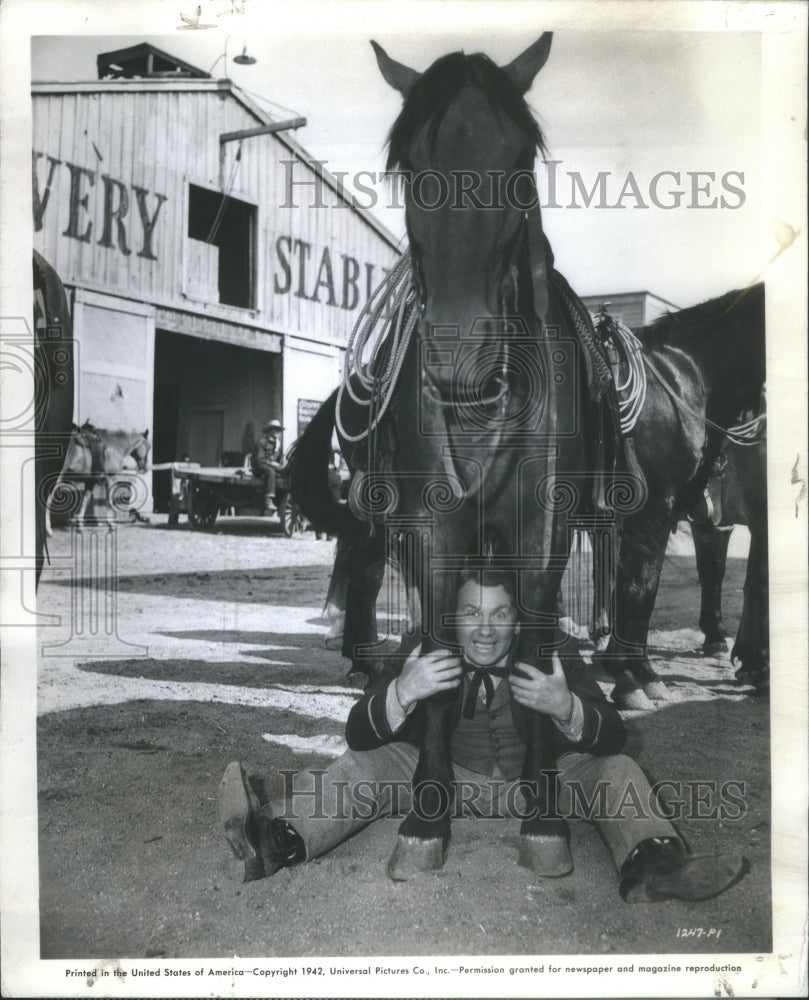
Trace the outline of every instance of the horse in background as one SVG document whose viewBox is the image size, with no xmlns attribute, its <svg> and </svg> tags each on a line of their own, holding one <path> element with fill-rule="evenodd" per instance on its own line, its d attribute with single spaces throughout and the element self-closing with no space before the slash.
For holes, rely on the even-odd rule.
<svg viewBox="0 0 809 1000">
<path fill-rule="evenodd" d="M 61 473 L 66 457 L 73 415 L 74 389 L 72 323 L 65 290 L 56 272 L 40 254 L 33 251 L 35 412 L 35 573 L 37 587 L 45 564 L 47 541 L 47 501 Z"/>
<path fill-rule="evenodd" d="M 690 520 L 701 590 L 701 600 L 699 625 L 704 634 L 703 652 L 707 655 L 722 655 L 728 652 L 728 634 L 722 618 L 722 588 L 731 533 L 735 524 L 746 525 L 750 530 L 750 538 L 742 615 L 730 655 L 731 663 L 740 663 L 735 676 L 740 682 L 752 684 L 758 693 L 764 693 L 769 687 L 769 580 L 768 561 L 766 441 L 762 438 L 747 446 L 726 442 L 720 455 L 718 474 L 707 489 L 710 507 L 701 518 L 692 514 Z"/>
<path fill-rule="evenodd" d="M 375 673 L 361 652 L 376 643 L 376 600 L 388 557 L 401 552 L 406 581 L 417 589 L 421 611 L 420 638 L 423 651 L 456 645 L 452 624 L 458 568 L 492 566 L 482 547 L 484 537 L 499 539 L 493 565 L 515 573 L 521 617 L 515 658 L 547 669 L 559 636 L 553 611 L 569 543 L 569 517 L 592 504 L 597 445 L 587 434 L 595 426 L 609 373 L 597 350 L 589 316 L 553 266 L 553 256 L 543 232 L 532 167 L 543 137 L 523 98 L 550 53 L 551 36 L 547 33 L 504 69 L 481 55 L 452 54 L 436 61 L 423 75 L 394 61 L 375 44 L 381 74 L 405 99 L 389 136 L 388 169 L 402 171 L 410 251 L 392 273 L 378 312 L 393 317 L 368 359 L 352 339 L 343 386 L 326 401 L 297 442 L 291 458 L 291 491 L 309 519 L 339 536 L 338 556 L 347 585 L 344 648 L 358 670 Z M 414 809 L 403 821 L 387 873 L 396 880 L 442 865 L 450 837 L 451 765 L 448 754 L 448 722 L 458 691 L 424 701 L 425 723 L 414 781 Z M 327 469 L 334 427 L 353 475 L 349 508 L 338 506 L 328 492 Z M 524 775 L 540 779 L 547 718 L 526 712 L 527 752 Z M 533 818 L 522 823 L 521 862 L 530 867 L 550 821 L 540 801 Z M 441 196 L 460 177 L 479 179 L 473 198 Z M 397 305 L 400 279 L 412 289 Z"/>
<path fill-rule="evenodd" d="M 60 480 L 49 499 L 48 511 L 66 512 L 74 517 L 76 525 L 81 528 L 96 487 L 103 485 L 106 505 L 115 509 L 130 509 L 131 519 L 146 520 L 137 509 L 137 489 L 130 474 L 122 478 L 121 473 L 145 473 L 149 467 L 148 462 L 151 446 L 148 429 L 140 433 L 101 429 L 86 421 L 81 427 L 73 426 L 67 455 Z"/>
<path fill-rule="evenodd" d="M 606 649 L 596 660 L 615 682 L 612 700 L 622 708 L 650 708 L 650 698 L 666 698 L 665 686 L 648 662 L 647 645 L 649 622 L 654 607 L 669 534 L 679 520 L 683 520 L 702 498 L 716 461 L 734 425 L 745 411 L 757 410 L 765 381 L 764 285 L 760 283 L 663 317 L 635 332 L 641 347 L 640 356 L 647 374 L 645 396 L 632 433 L 638 460 L 646 478 L 648 497 L 641 510 L 625 515 L 620 526 L 612 615 L 613 626 Z M 736 514 L 749 522 L 751 541 L 745 590 L 744 635 L 735 652 L 743 665 L 739 676 L 768 674 L 766 477 L 763 473 L 763 450 L 738 448 L 747 467 L 736 492 L 749 500 L 747 512 Z"/>
</svg>

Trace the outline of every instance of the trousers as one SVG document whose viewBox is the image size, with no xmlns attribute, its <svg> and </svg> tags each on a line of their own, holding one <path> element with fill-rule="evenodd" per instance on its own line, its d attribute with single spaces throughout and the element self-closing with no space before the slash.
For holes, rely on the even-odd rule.
<svg viewBox="0 0 809 1000">
<path fill-rule="evenodd" d="M 378 818 L 393 816 L 405 817 L 412 805 L 412 779 L 418 759 L 418 747 L 404 742 L 392 742 L 370 751 L 347 751 L 327 768 L 285 772 L 286 797 L 270 804 L 271 814 L 287 821 L 303 839 L 307 860 L 319 857 Z M 599 756 L 567 751 L 557 761 L 557 812 L 565 818 L 588 820 L 595 826 L 605 843 L 618 870 L 637 843 L 650 838 L 679 837 L 674 827 L 665 816 L 646 777 L 637 763 L 625 754 Z M 454 797 L 450 817 L 484 820 L 524 819 L 527 806 L 520 781 L 487 776 L 454 764 Z"/>
</svg>

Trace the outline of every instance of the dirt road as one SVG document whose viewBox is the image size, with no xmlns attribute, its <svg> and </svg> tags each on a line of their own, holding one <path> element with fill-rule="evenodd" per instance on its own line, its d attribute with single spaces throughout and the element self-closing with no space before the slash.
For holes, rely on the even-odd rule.
<svg viewBox="0 0 809 1000">
<path fill-rule="evenodd" d="M 698 655 L 696 568 L 687 540 L 679 536 L 667 559 L 651 644 L 672 697 L 648 713 L 628 713 L 629 751 L 654 778 L 675 781 L 682 800 L 699 798 L 699 782 L 744 783 L 739 817 L 682 819 L 680 827 L 694 851 L 742 850 L 752 864 L 750 875 L 724 895 L 707 903 L 623 904 L 606 850 L 591 827 L 574 822 L 571 836 L 576 869 L 567 879 L 542 881 L 517 865 L 517 822 L 456 822 L 445 869 L 412 883 L 394 884 L 384 874 L 397 823 L 381 820 L 320 860 L 247 885 L 215 826 L 215 792 L 226 763 L 240 758 L 250 773 L 265 777 L 271 794 L 281 791 L 280 770 L 324 764 L 342 751 L 342 724 L 357 692 L 344 682 L 344 662 L 322 644 L 327 626 L 320 615 L 334 546 L 309 536 L 291 541 L 267 525 L 224 519 L 211 535 L 169 528 L 157 517 L 151 525 L 124 525 L 94 542 L 58 531 L 40 591 L 39 605 L 62 620 L 40 634 L 50 646 L 40 664 L 38 740 L 42 957 L 310 956 L 733 952 L 762 952 L 770 950 L 769 706 L 735 684 L 728 662 Z M 111 631 L 94 613 L 89 590 L 71 581 L 71 543 L 83 546 L 87 574 L 92 543 L 117 561 L 117 607 Z M 726 622 L 734 628 L 739 617 L 744 561 L 731 558 L 726 579 Z M 682 936 L 689 927 L 715 928 L 714 937 Z M 94 620 L 98 634 L 76 635 L 76 623 L 88 630 Z M 708 800 L 691 812 L 712 812 Z"/>
</svg>

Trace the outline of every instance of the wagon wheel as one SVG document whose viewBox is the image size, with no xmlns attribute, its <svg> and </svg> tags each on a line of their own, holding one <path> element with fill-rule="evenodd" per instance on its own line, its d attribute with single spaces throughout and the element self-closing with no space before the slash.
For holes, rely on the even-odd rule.
<svg viewBox="0 0 809 1000">
<path fill-rule="evenodd" d="M 198 485 L 190 485 L 187 494 L 187 505 L 188 519 L 193 528 L 200 529 L 208 529 L 214 524 L 218 511 L 218 506 L 211 492 Z"/>
<path fill-rule="evenodd" d="M 279 510 L 279 515 L 284 532 L 286 536 L 292 538 L 298 536 L 309 528 L 309 523 L 306 518 L 292 499 L 287 495 L 280 501 Z"/>
</svg>

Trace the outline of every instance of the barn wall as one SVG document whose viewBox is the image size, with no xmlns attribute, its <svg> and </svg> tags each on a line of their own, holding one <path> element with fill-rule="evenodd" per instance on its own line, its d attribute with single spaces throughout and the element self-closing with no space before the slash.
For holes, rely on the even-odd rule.
<svg viewBox="0 0 809 1000">
<path fill-rule="evenodd" d="M 227 144 L 221 161 L 219 134 L 257 126 L 257 121 L 227 91 L 185 90 L 179 85 L 112 82 L 101 83 L 91 92 L 48 92 L 46 84 L 34 87 L 35 241 L 66 282 L 102 288 L 144 301 L 188 309 L 222 319 L 268 327 L 281 332 L 305 332 L 324 342 L 344 345 L 368 293 L 396 259 L 397 252 L 362 215 L 347 206 L 278 135 L 263 135 Z M 192 184 L 220 196 L 223 192 L 255 208 L 254 309 L 220 305 L 206 275 L 210 245 L 188 237 L 189 188 Z"/>
<path fill-rule="evenodd" d="M 286 423 L 285 447 L 295 438 L 301 422 L 338 382 L 345 345 L 368 295 L 399 256 L 392 238 L 377 221 L 347 205 L 331 182 L 320 177 L 295 139 L 281 131 L 219 145 L 219 135 L 264 125 L 269 119 L 229 82 L 179 79 L 33 85 L 33 171 L 34 244 L 76 292 L 75 336 L 80 345 L 79 416 L 101 426 L 130 423 L 154 431 L 153 462 L 173 461 L 197 449 L 205 461 L 217 460 L 222 451 L 247 452 L 263 421 L 278 416 Z M 222 259 L 250 278 L 250 295 L 223 289 Z"/>
</svg>

